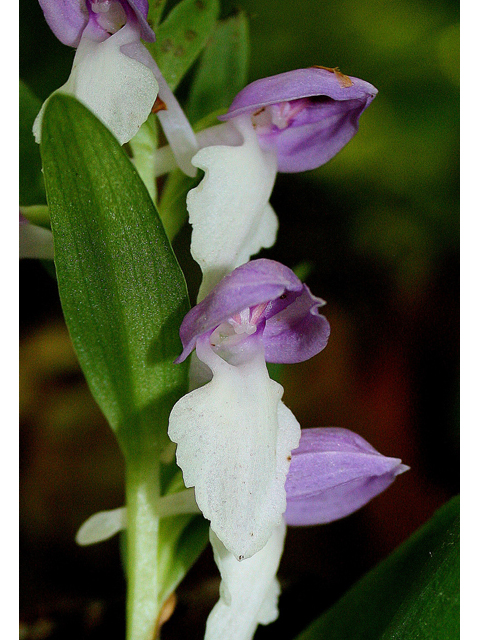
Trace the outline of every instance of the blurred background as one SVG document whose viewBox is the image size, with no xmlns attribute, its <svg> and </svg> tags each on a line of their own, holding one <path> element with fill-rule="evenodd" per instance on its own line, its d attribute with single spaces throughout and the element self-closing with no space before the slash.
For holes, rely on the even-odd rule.
<svg viewBox="0 0 480 640">
<path fill-rule="evenodd" d="M 459 7 L 451 0 L 420 1 L 340 0 L 332 4 L 311 0 L 244 0 L 240 3 L 223 2 L 225 17 L 240 5 L 250 17 L 251 39 L 250 80 L 310 65 L 339 66 L 344 73 L 366 79 L 379 89 L 378 96 L 362 117 L 358 135 L 329 164 L 309 173 L 278 176 L 271 202 L 281 221 L 277 244 L 263 255 L 293 267 L 305 262 L 310 289 L 328 302 L 324 310 L 333 330 L 327 348 L 311 361 L 283 368 L 284 399 L 303 427 L 340 426 L 357 432 L 383 454 L 398 457 L 412 468 L 360 512 L 331 525 L 289 530 L 279 575 L 283 587 L 279 621 L 258 631 L 258 638 L 292 638 L 347 590 L 358 579 L 430 518 L 436 509 L 459 491 L 459 263 L 458 174 Z M 88 548 L 77 548 L 73 537 L 80 524 L 93 512 L 123 505 L 123 463 L 112 433 L 90 395 L 74 355 L 62 317 L 55 282 L 40 262 L 27 260 L 20 264 L 20 343 L 21 637 L 26 639 L 123 637 L 124 582 L 116 539 Z M 36 0 L 20 1 L 20 76 L 42 101 L 68 78 L 74 53 L 56 40 L 47 27 Z M 203 638 L 205 620 L 218 595 L 219 578 L 208 549 L 177 591 L 177 608 L 161 634 L 164 639 Z M 189 240 L 187 231 L 178 240 L 179 255 L 184 255 Z M 189 77 L 178 95 L 187 95 Z"/>
</svg>

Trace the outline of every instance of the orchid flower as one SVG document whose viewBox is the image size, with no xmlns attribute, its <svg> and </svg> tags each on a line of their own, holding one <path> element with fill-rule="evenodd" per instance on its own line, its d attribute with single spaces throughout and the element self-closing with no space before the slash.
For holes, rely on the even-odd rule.
<svg viewBox="0 0 480 640">
<path fill-rule="evenodd" d="M 387 488 L 397 476 L 410 469 L 398 459 L 383 456 L 360 436 L 346 429 L 330 427 L 302 430 L 298 448 L 291 451 L 292 458 L 285 484 L 287 504 L 284 520 L 288 526 L 316 525 L 335 521 L 356 511 Z M 232 640 L 249 640 L 253 637 L 257 624 L 268 624 L 276 619 L 278 597 L 280 590 L 276 574 L 284 546 L 285 526 L 282 522 L 274 530 L 266 545 L 252 557 L 239 562 L 211 530 L 210 537 L 215 559 L 221 574 L 220 599 L 210 614 L 207 623 L 206 640 L 221 640 L 226 637 Z M 89 544 L 109 538 L 126 526 L 126 508 L 96 513 L 84 523 L 77 534 L 77 543 Z M 195 501 L 192 488 L 159 499 L 158 505 L 159 517 L 165 517 L 186 513 L 201 513 Z"/>
<path fill-rule="evenodd" d="M 266 362 L 301 362 L 320 352 L 326 345 L 329 334 L 329 323 L 317 310 L 326 303 L 311 294 L 290 269 L 274 261 L 261 259 L 243 265 L 224 278 L 205 299 L 187 314 L 180 328 L 180 335 L 184 349 L 177 361 L 182 363 L 195 348 L 197 356 L 210 370 L 213 376 L 211 381 L 180 399 L 170 414 L 168 435 L 177 445 L 177 459 L 187 487 L 195 487 L 196 502 L 218 538 L 239 559 L 251 557 L 264 547 L 286 508 L 285 481 L 293 449 L 299 445 L 300 427 L 293 415 L 281 401 L 283 388 L 269 378 Z"/>
<path fill-rule="evenodd" d="M 337 69 L 314 67 L 287 72 L 255 81 L 243 89 L 234 99 L 227 113 L 219 118 L 225 123 L 197 133 L 200 150 L 192 159 L 192 164 L 206 172 L 199 186 L 188 193 L 187 204 L 192 230 L 191 251 L 204 276 L 197 301 L 202 299 L 222 277 L 245 262 L 262 248 L 273 246 L 279 222 L 269 203 L 277 172 L 301 172 L 319 167 L 339 152 L 357 132 L 361 115 L 375 97 L 377 90 L 368 82 L 341 74 Z M 159 157 L 165 154 L 165 148 L 159 150 Z"/>
<path fill-rule="evenodd" d="M 152 110 L 157 98 L 160 108 L 158 115 L 166 136 L 174 152 L 178 165 L 190 175 L 196 175 L 190 160 L 198 148 L 193 131 L 177 101 L 160 72 L 155 62 L 141 41 L 153 42 L 156 36 L 147 22 L 148 0 L 39 0 L 47 22 L 54 33 L 61 42 L 77 49 L 70 77 L 59 91 L 73 95 L 84 103 L 111 131 L 121 144 L 128 142 L 137 132 Z M 45 102 L 33 126 L 35 138 L 39 143 Z"/>
<path fill-rule="evenodd" d="M 400 459 L 383 456 L 360 436 L 349 430 L 335 427 L 320 428 L 303 430 L 299 448 L 292 453 L 292 461 L 286 483 L 287 507 L 284 517 L 289 526 L 301 526 L 323 524 L 337 520 L 349 515 L 362 507 L 392 484 L 396 476 L 407 471 L 409 467 L 401 463 Z"/>
<path fill-rule="evenodd" d="M 287 507 L 284 518 L 288 526 L 306 526 L 330 523 L 352 514 L 389 487 L 396 477 L 410 469 L 398 459 L 382 455 L 360 436 L 347 429 L 335 427 L 301 429 L 300 445 L 291 452 L 292 457 L 285 484 Z M 82 526 L 77 535 L 77 544 L 88 545 L 108 539 L 126 527 L 126 507 L 100 512 L 90 517 Z M 193 488 L 159 498 L 158 513 L 161 518 L 188 513 L 201 513 L 195 500 Z"/>
<path fill-rule="evenodd" d="M 386 457 L 380 454 L 360 436 L 346 429 L 335 428 L 302 429 L 299 447 L 292 451 L 292 459 L 286 481 L 287 507 L 284 518 L 286 524 L 295 526 L 321 524 L 340 519 L 356 511 L 389 486 L 397 476 L 410 468 L 397 459 Z M 214 552 L 214 557 L 221 574 L 220 599 L 208 617 L 205 640 L 221 640 L 226 637 L 232 640 L 252 640 L 258 624 L 268 624 L 278 617 L 277 603 L 280 590 L 276 573 L 284 547 L 285 527 L 279 524 L 263 549 L 252 557 L 242 562 L 237 562 L 235 558 L 211 532 L 210 538 Z"/>
</svg>

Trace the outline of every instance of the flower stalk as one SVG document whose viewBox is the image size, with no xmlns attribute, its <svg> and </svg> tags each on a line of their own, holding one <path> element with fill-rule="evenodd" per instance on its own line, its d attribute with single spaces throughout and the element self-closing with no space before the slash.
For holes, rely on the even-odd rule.
<svg viewBox="0 0 480 640">
<path fill-rule="evenodd" d="M 160 587 L 158 561 L 158 541 L 159 527 L 158 498 L 160 494 L 160 464 L 157 456 L 150 458 L 143 457 L 126 460 L 127 539 L 127 640 L 152 640 L 155 636 L 158 613 Z"/>
</svg>

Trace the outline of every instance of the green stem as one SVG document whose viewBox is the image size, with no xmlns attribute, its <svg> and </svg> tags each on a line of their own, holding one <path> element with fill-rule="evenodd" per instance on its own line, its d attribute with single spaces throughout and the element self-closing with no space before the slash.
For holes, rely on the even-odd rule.
<svg viewBox="0 0 480 640">
<path fill-rule="evenodd" d="M 127 533 L 127 640 L 152 640 L 155 635 L 156 622 L 159 612 L 158 545 L 159 520 L 157 503 L 160 493 L 160 484 L 159 461 L 158 457 L 150 460 L 126 460 Z"/>
</svg>

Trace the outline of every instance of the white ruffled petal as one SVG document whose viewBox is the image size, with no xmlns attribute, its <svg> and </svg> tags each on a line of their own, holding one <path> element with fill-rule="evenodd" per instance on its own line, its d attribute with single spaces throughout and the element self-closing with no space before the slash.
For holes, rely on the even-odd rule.
<svg viewBox="0 0 480 640">
<path fill-rule="evenodd" d="M 269 624 L 278 617 L 278 599 L 280 588 L 276 575 L 283 550 L 286 528 L 283 521 L 273 532 L 265 547 L 252 557 L 240 562 L 228 551 L 212 530 L 210 533 L 210 540 L 213 548 L 215 561 L 221 574 L 220 598 L 208 617 L 205 640 L 252 640 L 258 624 Z"/>
<path fill-rule="evenodd" d="M 258 552 L 267 542 L 286 508 L 285 482 L 290 462 L 290 451 L 299 445 L 300 427 L 294 416 L 281 402 L 283 388 L 269 378 L 261 346 L 244 363 L 231 366 L 212 351 L 208 339 L 197 342 L 197 355 L 214 373 L 211 381 L 180 399 L 170 413 L 169 436 L 177 445 L 177 462 L 182 469 L 185 485 L 195 488 L 196 501 L 204 516 L 211 521 L 211 527 L 226 547 L 238 558 L 247 558 Z"/>
<path fill-rule="evenodd" d="M 275 153 L 263 151 L 259 146 L 256 134 L 249 118 L 242 116 L 235 120 L 235 126 L 243 137 L 243 143 L 238 146 L 221 145 L 205 147 L 194 156 L 192 163 L 206 172 L 200 185 L 188 193 L 187 206 L 193 230 L 192 235 L 191 253 L 202 269 L 203 280 L 199 295 L 199 301 L 228 273 L 245 262 L 263 247 L 270 247 L 274 242 L 278 223 L 276 217 L 268 203 L 276 176 L 277 166 Z"/>
<path fill-rule="evenodd" d="M 42 227 L 29 223 L 22 223 L 19 228 L 19 258 L 29 258 L 48 259 L 53 260 L 54 256 L 54 251 L 53 236 L 51 231 Z"/>
<path fill-rule="evenodd" d="M 67 83 L 57 91 L 72 95 L 85 104 L 110 130 L 121 144 L 128 142 L 137 132 L 150 113 L 158 92 L 158 84 L 151 70 L 144 65 L 121 52 L 121 47 L 140 41 L 139 29 L 127 23 L 123 28 L 102 42 L 92 40 L 85 36 L 81 40 L 76 53 L 71 73 Z M 45 103 L 35 121 L 33 129 L 36 141 L 40 142 L 41 124 Z"/>
<path fill-rule="evenodd" d="M 270 203 L 267 203 L 262 214 L 259 217 L 257 225 L 252 229 L 252 233 L 248 242 L 239 253 L 236 261 L 235 268 L 249 261 L 251 255 L 255 255 L 263 248 L 270 248 L 275 242 L 279 224 L 277 216 Z"/>
</svg>

